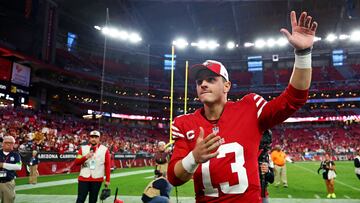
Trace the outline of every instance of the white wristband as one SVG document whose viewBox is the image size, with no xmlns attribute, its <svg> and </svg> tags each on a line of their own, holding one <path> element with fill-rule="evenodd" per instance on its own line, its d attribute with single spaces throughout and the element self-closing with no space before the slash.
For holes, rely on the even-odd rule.
<svg viewBox="0 0 360 203">
<path fill-rule="evenodd" d="M 188 173 L 193 174 L 196 170 L 198 166 L 198 165 L 195 161 L 192 151 L 187 155 L 187 156 L 182 159 L 182 163 L 183 167 Z"/>
<path fill-rule="evenodd" d="M 312 58 L 311 57 L 311 53 L 304 55 L 299 55 L 295 54 L 295 61 L 294 65 L 296 68 L 303 69 L 310 69 L 311 67 Z"/>
</svg>

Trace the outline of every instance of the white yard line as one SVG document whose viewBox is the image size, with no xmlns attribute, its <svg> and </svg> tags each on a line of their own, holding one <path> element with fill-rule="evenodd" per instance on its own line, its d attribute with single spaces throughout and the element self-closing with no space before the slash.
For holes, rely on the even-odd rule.
<svg viewBox="0 0 360 203">
<path fill-rule="evenodd" d="M 76 202 L 76 195 L 35 195 L 21 194 L 17 194 L 15 202 L 18 203 L 40 203 L 69 202 Z M 335 203 L 359 203 L 359 199 L 330 199 L 332 200 L 324 199 L 300 199 L 278 198 L 270 198 L 268 202 L 275 203 L 304 203 L 302 202 L 311 203 L 330 203 L 328 202 Z M 137 203 L 141 202 L 141 194 L 138 196 L 119 196 L 117 198 L 122 200 L 126 203 Z M 179 203 L 195 203 L 194 197 L 179 197 Z M 105 200 L 104 203 L 113 203 L 114 197 L 115 196 L 111 196 Z M 176 202 L 176 198 L 171 196 L 170 202 Z M 87 202 L 89 201 L 84 201 Z"/>
<path fill-rule="evenodd" d="M 154 176 L 149 176 L 147 177 L 143 177 L 146 179 L 154 179 Z"/>
<path fill-rule="evenodd" d="M 352 189 L 356 191 L 359 191 L 360 193 L 360 188 L 354 187 L 338 180 L 336 179 L 335 178 L 335 182 L 342 185 Z M 317 173 L 307 168 L 294 164 L 293 166 L 300 168 L 314 174 L 318 174 Z"/>
<path fill-rule="evenodd" d="M 68 184 L 76 183 L 78 182 L 77 178 L 75 179 L 69 179 L 57 181 L 52 181 L 40 183 L 38 183 L 35 185 L 30 184 L 17 186 L 15 187 L 16 191 L 23 190 L 27 190 L 31 189 L 38 188 L 46 187 L 63 185 Z M 111 174 L 111 178 L 115 178 L 120 177 L 134 175 L 140 174 L 153 172 L 153 169 L 149 169 L 147 170 L 143 170 L 127 172 L 123 172 L 114 174 Z"/>
<path fill-rule="evenodd" d="M 289 194 L 288 197 L 290 200 L 292 197 L 292 195 Z"/>
<path fill-rule="evenodd" d="M 320 196 L 316 194 L 313 196 L 317 199 L 320 199 Z"/>
</svg>

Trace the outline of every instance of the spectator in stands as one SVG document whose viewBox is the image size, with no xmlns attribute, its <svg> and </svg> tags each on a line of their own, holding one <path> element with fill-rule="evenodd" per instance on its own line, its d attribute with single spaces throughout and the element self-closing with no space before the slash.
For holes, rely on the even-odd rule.
<svg viewBox="0 0 360 203">
<path fill-rule="evenodd" d="M 318 174 L 321 170 L 322 172 L 322 176 L 325 182 L 326 187 L 328 195 L 327 194 L 327 198 L 336 198 L 336 196 L 334 192 L 334 180 L 336 176 L 336 169 L 334 161 L 331 160 L 329 154 L 325 154 L 325 160 L 322 161 L 318 170 Z"/>
<path fill-rule="evenodd" d="M 275 181 L 275 185 L 277 188 L 280 184 L 280 180 L 286 189 L 288 186 L 286 170 L 286 154 L 283 150 L 282 152 L 280 145 L 276 145 L 271 153 L 271 158 L 274 163 Z"/>
<path fill-rule="evenodd" d="M 355 173 L 359 180 L 360 180 L 360 147 L 357 151 L 357 155 L 354 160 L 355 172 Z"/>
<path fill-rule="evenodd" d="M 143 193 L 142 198 L 143 203 L 168 203 L 169 201 L 169 197 L 171 189 L 172 188 L 170 184 L 164 176 L 159 170 L 155 170 L 155 180 L 151 181 L 145 189 Z"/>
<path fill-rule="evenodd" d="M 16 172 L 14 171 L 21 170 L 22 165 L 20 155 L 16 152 L 13 151 L 13 147 L 15 143 L 15 141 L 14 137 L 10 136 L 4 136 L 2 145 L 2 149 L 0 152 L 0 198 L 2 203 L 13 203 L 15 199 L 15 183 L 14 178 L 15 180 Z"/>
<path fill-rule="evenodd" d="M 105 187 L 107 188 L 110 183 L 110 167 L 111 163 L 109 150 L 104 146 L 100 144 L 100 132 L 95 130 L 90 132 L 89 137 L 89 144 L 80 147 L 75 163 L 82 166 L 80 172 L 78 179 L 78 194 L 77 198 L 76 203 L 84 203 L 89 192 L 89 203 L 96 203 L 98 198 L 98 194 L 102 183 L 104 179 L 104 175 L 106 175 Z"/>
<path fill-rule="evenodd" d="M 38 168 L 39 160 L 37 154 L 38 154 L 36 150 L 33 150 L 32 153 L 32 157 L 30 158 L 29 165 L 30 170 L 29 179 L 29 184 L 36 184 L 37 182 L 37 178 L 39 175 Z"/>
<path fill-rule="evenodd" d="M 169 155 L 165 148 L 165 142 L 161 141 L 158 144 L 158 150 L 155 154 L 155 164 L 156 162 L 155 170 L 159 170 L 164 176 L 165 177 L 166 177 L 168 164 L 168 159 Z"/>
</svg>

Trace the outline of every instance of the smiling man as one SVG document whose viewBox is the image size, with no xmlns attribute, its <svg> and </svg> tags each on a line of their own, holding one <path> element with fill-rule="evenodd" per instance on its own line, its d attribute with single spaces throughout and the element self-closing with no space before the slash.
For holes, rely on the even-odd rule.
<svg viewBox="0 0 360 203">
<path fill-rule="evenodd" d="M 196 196 L 196 202 L 204 202 L 208 203 L 215 202 L 229 203 L 238 202 L 261 202 L 259 173 L 258 168 L 258 151 L 262 133 L 285 120 L 297 110 L 306 103 L 311 77 L 311 54 L 317 23 L 312 21 L 312 17 L 303 12 L 297 21 L 294 10 L 290 15 L 292 27 L 292 34 L 285 29 L 281 30 L 295 50 L 295 62 L 292 75 L 288 86 L 280 96 L 273 100 L 268 102 L 258 95 L 253 93 L 247 95 L 237 102 L 228 102 L 227 100 L 231 85 L 228 73 L 224 65 L 218 61 L 208 60 L 205 63 L 193 66 L 190 70 L 190 77 L 196 80 L 196 88 L 199 99 L 203 104 L 203 108 L 196 110 L 194 113 L 180 116 L 175 119 L 172 128 L 175 142 L 174 151 L 168 169 L 168 177 L 171 184 L 177 186 L 185 183 L 193 177 Z"/>
</svg>

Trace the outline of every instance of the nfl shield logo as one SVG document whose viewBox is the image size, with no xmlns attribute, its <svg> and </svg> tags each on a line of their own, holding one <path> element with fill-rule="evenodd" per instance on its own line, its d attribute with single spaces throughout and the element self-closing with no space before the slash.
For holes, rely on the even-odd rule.
<svg viewBox="0 0 360 203">
<path fill-rule="evenodd" d="M 212 129 L 214 134 L 218 134 L 219 132 L 219 127 L 218 126 L 214 126 L 213 129 Z"/>
<path fill-rule="evenodd" d="M 15 160 L 14 157 L 10 157 L 10 161 L 14 161 Z"/>
</svg>

